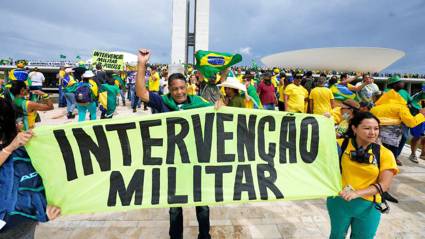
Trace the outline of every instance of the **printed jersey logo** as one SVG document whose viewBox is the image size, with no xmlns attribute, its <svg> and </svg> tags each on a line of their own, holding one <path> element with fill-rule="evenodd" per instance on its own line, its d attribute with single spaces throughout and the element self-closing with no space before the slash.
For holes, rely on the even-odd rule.
<svg viewBox="0 0 425 239">
<path fill-rule="evenodd" d="M 38 174 L 37 172 L 33 172 L 33 173 L 26 175 L 22 176 L 20 182 L 22 182 L 26 180 L 31 179 L 39 175 Z"/>
</svg>

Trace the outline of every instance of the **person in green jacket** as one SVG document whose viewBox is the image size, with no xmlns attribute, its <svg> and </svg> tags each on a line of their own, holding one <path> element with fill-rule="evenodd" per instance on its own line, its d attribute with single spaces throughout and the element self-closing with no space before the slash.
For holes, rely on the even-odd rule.
<svg viewBox="0 0 425 239">
<path fill-rule="evenodd" d="M 115 112 L 117 104 L 117 97 L 120 93 L 120 89 L 115 83 L 115 78 L 111 78 L 107 77 L 107 83 L 101 85 L 100 94 L 99 98 L 101 111 L 101 119 L 108 119 L 112 118 L 114 112 Z"/>
<path fill-rule="evenodd" d="M 113 81 L 114 79 L 114 84 L 119 87 L 120 91 L 121 99 L 123 106 L 125 106 L 125 92 L 126 86 L 125 82 L 120 75 L 118 71 L 117 71 L 112 74 Z"/>
</svg>

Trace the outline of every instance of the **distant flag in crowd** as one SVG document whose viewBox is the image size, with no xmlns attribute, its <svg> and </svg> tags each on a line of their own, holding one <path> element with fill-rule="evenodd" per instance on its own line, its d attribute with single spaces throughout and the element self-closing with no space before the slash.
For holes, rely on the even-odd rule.
<svg viewBox="0 0 425 239">
<path fill-rule="evenodd" d="M 66 56 L 62 54 L 60 54 L 60 59 L 66 59 Z"/>
<path fill-rule="evenodd" d="M 258 66 L 255 60 L 253 59 L 252 58 L 252 62 L 251 66 L 252 64 L 252 69 L 257 70 L 258 70 Z"/>
<path fill-rule="evenodd" d="M 82 58 L 78 55 L 77 54 L 76 59 L 80 59 L 79 60 Z"/>
<path fill-rule="evenodd" d="M 196 69 L 200 71 L 206 78 L 210 78 L 215 77 L 217 73 L 225 69 L 242 61 L 242 55 L 238 54 L 223 53 L 211 51 L 204 51 L 200 50 L 195 53 L 196 63 Z"/>
</svg>

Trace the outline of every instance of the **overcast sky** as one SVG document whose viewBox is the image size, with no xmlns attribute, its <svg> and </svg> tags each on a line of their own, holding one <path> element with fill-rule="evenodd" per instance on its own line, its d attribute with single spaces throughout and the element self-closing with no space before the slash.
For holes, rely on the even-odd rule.
<svg viewBox="0 0 425 239">
<path fill-rule="evenodd" d="M 411 0 L 407 1 L 385 0 L 271 0 L 264 1 L 253 0 L 211 0 L 210 19 L 210 50 L 233 52 L 241 52 L 247 65 L 254 59 L 278 52 L 308 48 L 356 46 L 395 48 L 406 52 L 406 56 L 385 71 L 392 72 L 416 72 L 425 73 L 425 0 Z M 171 47 L 171 21 L 172 7 L 171 0 L 159 0 L 155 1 L 139 0 L 114 1 L 110 0 L 78 0 L 68 1 L 46 0 L 40 1 L 22 0 L 20 1 L 3 1 L 0 8 L 0 58 L 8 57 L 45 60 L 58 59 L 60 54 L 66 55 L 68 59 L 74 59 L 78 55 L 88 59 L 94 49 L 113 51 L 127 51 L 133 53 L 140 47 L 150 48 L 153 52 L 152 62 L 169 63 Z"/>
</svg>

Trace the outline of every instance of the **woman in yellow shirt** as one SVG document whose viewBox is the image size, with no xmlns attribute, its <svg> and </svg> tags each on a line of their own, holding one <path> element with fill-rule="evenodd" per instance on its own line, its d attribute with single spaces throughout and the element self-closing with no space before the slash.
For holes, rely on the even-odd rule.
<svg viewBox="0 0 425 239">
<path fill-rule="evenodd" d="M 306 111 L 306 101 L 308 98 L 308 92 L 304 87 L 300 85 L 302 79 L 302 75 L 296 75 L 296 76 L 292 84 L 290 84 L 285 88 L 284 93 L 284 98 L 285 110 L 289 112 L 300 113 L 305 113 Z"/>
<path fill-rule="evenodd" d="M 350 122 L 347 139 L 337 141 L 343 148 L 340 153 L 340 166 L 342 177 L 342 183 L 343 189 L 337 197 L 329 197 L 326 202 L 331 223 L 331 233 L 330 238 L 345 238 L 349 227 L 351 226 L 351 238 L 374 238 L 380 221 L 381 212 L 385 212 L 385 208 L 380 202 L 387 203 L 381 199 L 381 194 L 389 189 L 393 177 L 399 172 L 392 152 L 386 148 L 375 143 L 379 134 L 379 120 L 372 114 L 368 112 L 360 112 L 355 115 Z"/>
<path fill-rule="evenodd" d="M 190 95 L 198 95 L 198 89 L 196 85 L 197 81 L 198 81 L 196 75 L 192 74 L 194 75 L 191 75 L 187 84 L 187 94 Z"/>
</svg>

